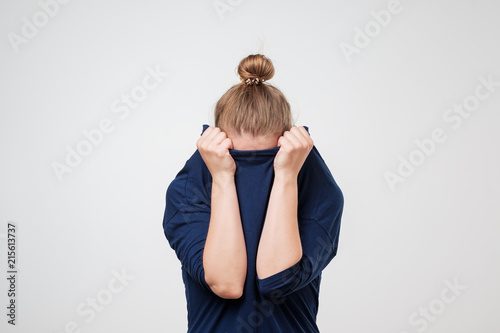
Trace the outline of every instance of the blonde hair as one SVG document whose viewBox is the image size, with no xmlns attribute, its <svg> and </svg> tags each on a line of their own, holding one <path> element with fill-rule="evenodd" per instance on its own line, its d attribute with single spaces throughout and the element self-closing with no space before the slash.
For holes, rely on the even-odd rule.
<svg viewBox="0 0 500 333">
<path fill-rule="evenodd" d="M 281 91 L 266 82 L 274 76 L 274 67 L 270 59 L 260 54 L 256 54 L 248 56 L 240 61 L 238 68 L 238 73 L 242 82 L 231 87 L 218 101 L 215 108 L 215 126 L 220 128 L 224 132 L 230 131 L 237 134 L 248 133 L 254 136 L 263 136 L 271 134 L 279 137 L 292 126 L 292 117 L 289 103 L 288 102 Z"/>
</svg>

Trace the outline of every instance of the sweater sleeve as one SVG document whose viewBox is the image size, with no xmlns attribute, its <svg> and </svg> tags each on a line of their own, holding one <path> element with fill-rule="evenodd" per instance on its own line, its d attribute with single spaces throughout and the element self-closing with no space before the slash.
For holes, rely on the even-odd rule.
<svg viewBox="0 0 500 333">
<path fill-rule="evenodd" d="M 276 293 L 285 296 L 304 287 L 320 276 L 322 271 L 336 255 L 339 241 L 341 219 L 343 210 L 344 198 L 341 191 L 316 148 L 312 151 L 299 175 L 299 195 L 298 222 L 303 254 L 301 259 L 294 265 L 282 271 L 263 279 L 257 279 L 258 287 L 262 295 L 268 297 Z"/>
<path fill-rule="evenodd" d="M 198 184 L 203 184 L 202 177 L 202 170 L 189 170 L 193 167 L 192 163 L 202 165 L 194 160 L 200 155 L 195 153 L 185 166 L 178 174 L 168 187 L 166 195 L 166 205 L 163 223 L 163 227 L 165 235 L 170 245 L 175 252 L 183 267 L 191 277 L 195 281 L 204 289 L 211 292 L 211 290 L 205 281 L 203 263 L 203 252 L 209 225 L 210 217 L 210 199 L 207 194 L 211 189 L 205 189 Z"/>
</svg>

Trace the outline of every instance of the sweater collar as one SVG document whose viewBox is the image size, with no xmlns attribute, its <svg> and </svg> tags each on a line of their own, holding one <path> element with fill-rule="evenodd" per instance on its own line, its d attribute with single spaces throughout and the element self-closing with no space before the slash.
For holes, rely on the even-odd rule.
<svg viewBox="0 0 500 333">
<path fill-rule="evenodd" d="M 270 156 L 275 156 L 279 150 L 281 148 L 279 147 L 273 147 L 273 148 L 257 150 L 245 150 L 229 149 L 230 154 L 234 157 L 243 157 Z M 210 125 L 206 124 L 203 124 L 203 127 L 201 135 Z M 308 126 L 304 126 L 304 127 L 309 134 L 309 131 Z"/>
</svg>

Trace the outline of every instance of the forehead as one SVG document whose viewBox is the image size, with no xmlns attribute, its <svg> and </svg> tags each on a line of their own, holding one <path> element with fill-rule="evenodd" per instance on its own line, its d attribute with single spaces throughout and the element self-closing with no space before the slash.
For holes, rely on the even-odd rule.
<svg viewBox="0 0 500 333">
<path fill-rule="evenodd" d="M 227 132 L 227 136 L 231 139 L 234 149 L 243 150 L 254 150 L 267 149 L 272 148 L 277 146 L 278 136 L 272 135 L 265 135 L 253 136 L 252 134 L 243 132 L 239 134 Z"/>
</svg>

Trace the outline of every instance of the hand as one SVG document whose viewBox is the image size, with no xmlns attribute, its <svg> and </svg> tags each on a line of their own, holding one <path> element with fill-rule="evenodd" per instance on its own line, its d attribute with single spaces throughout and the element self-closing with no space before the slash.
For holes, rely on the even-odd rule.
<svg viewBox="0 0 500 333">
<path fill-rule="evenodd" d="M 303 126 L 297 127 L 293 125 L 290 131 L 285 131 L 278 141 L 278 145 L 280 148 L 274 160 L 274 165 L 275 175 L 278 176 L 282 175 L 296 177 L 306 159 L 313 147 L 314 143 L 310 136 Z"/>
<path fill-rule="evenodd" d="M 197 147 L 213 178 L 228 176 L 234 176 L 236 169 L 236 165 L 228 150 L 233 148 L 232 140 L 228 138 L 225 132 L 222 132 L 219 128 L 210 126 L 204 132 L 197 142 Z"/>
</svg>

